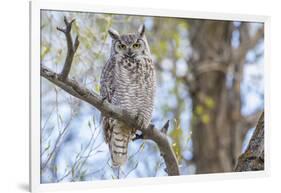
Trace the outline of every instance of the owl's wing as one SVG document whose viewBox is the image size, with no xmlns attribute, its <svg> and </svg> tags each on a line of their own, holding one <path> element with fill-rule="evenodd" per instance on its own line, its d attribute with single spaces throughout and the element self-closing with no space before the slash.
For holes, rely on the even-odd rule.
<svg viewBox="0 0 281 193">
<path fill-rule="evenodd" d="M 114 93 L 114 85 L 113 87 L 114 78 L 113 74 L 114 60 L 108 60 L 108 61 L 104 66 L 102 70 L 100 81 L 100 94 L 104 100 L 107 100 L 110 104 Z M 112 131 L 112 127 L 111 125 L 112 119 L 103 115 L 101 116 L 102 126 L 104 131 L 104 135 L 106 143 L 109 143 L 111 136 Z"/>
<path fill-rule="evenodd" d="M 114 64 L 112 60 L 108 60 L 108 61 L 104 66 L 102 70 L 100 82 L 100 94 L 104 100 L 107 100 L 110 104 L 114 92 L 113 87 L 113 85 L 112 85 L 114 81 L 113 80 L 114 76 L 113 75 L 113 70 Z"/>
</svg>

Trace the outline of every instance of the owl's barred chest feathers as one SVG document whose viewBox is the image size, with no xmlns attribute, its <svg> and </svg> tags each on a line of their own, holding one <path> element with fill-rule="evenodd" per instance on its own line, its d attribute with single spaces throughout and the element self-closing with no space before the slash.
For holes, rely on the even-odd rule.
<svg viewBox="0 0 281 193">
<path fill-rule="evenodd" d="M 124 109 L 135 114 L 139 113 L 142 117 L 143 115 L 147 121 L 150 121 L 151 116 L 152 112 L 154 92 L 155 88 L 155 77 L 154 68 L 152 65 L 152 60 L 146 56 L 133 58 L 119 57 L 118 56 L 114 59 L 116 60 L 115 65 L 113 72 L 115 81 L 113 82 L 114 88 L 114 93 L 112 99 L 112 103 L 118 105 Z"/>
<path fill-rule="evenodd" d="M 147 128 L 151 120 L 153 109 L 153 101 L 155 90 L 156 80 L 154 67 L 151 59 L 149 47 L 144 34 L 144 26 L 141 26 L 136 34 L 119 35 L 117 31 L 110 29 L 109 33 L 112 38 L 112 45 L 110 58 L 103 68 L 101 76 L 101 96 L 111 103 L 127 111 L 137 118 L 136 121 L 141 128 Z M 130 128 L 125 123 L 110 117 L 102 116 L 102 124 L 106 143 L 108 143 L 113 166 L 120 166 L 126 162 L 128 153 L 128 143 L 134 135 L 137 128 Z"/>
<path fill-rule="evenodd" d="M 150 89 L 150 86 L 152 86 L 154 75 L 154 68 L 152 65 L 152 60 L 149 58 L 144 56 L 144 57 L 133 58 L 117 57 L 116 60 L 115 75 L 115 79 L 121 83 L 122 84 L 118 86 L 128 85 L 126 86 L 131 86 L 136 85 L 137 88 L 142 89 L 145 87 L 146 89 Z"/>
</svg>

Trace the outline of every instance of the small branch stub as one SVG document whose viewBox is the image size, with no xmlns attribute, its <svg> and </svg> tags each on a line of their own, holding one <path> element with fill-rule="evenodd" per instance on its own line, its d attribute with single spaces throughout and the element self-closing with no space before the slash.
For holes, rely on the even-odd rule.
<svg viewBox="0 0 281 193">
<path fill-rule="evenodd" d="M 169 126 L 169 119 L 162 128 L 161 131 L 162 133 L 167 134 L 167 133 Z"/>
</svg>

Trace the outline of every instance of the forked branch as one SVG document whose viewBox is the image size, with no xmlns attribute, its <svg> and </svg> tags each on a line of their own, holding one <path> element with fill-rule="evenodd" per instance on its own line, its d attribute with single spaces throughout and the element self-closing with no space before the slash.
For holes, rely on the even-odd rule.
<svg viewBox="0 0 281 193">
<path fill-rule="evenodd" d="M 78 35 L 76 37 L 75 42 L 73 45 L 70 31 L 71 33 L 71 26 L 74 21 L 68 22 L 65 17 L 64 20 L 66 27 L 65 29 L 57 28 L 57 29 L 65 34 L 66 38 L 68 51 L 63 69 L 60 74 L 56 73 L 49 69 L 45 67 L 41 64 L 41 76 L 42 76 L 71 95 L 76 97 L 90 104 L 99 110 L 103 114 L 114 118 L 124 122 L 129 126 L 135 128 L 141 128 L 136 122 L 136 117 L 129 112 L 119 108 L 119 107 L 104 101 L 100 95 L 96 93 L 91 91 L 71 78 L 67 78 L 70 71 L 73 58 L 76 51 L 79 45 Z M 167 122 L 161 130 L 156 128 L 153 124 L 150 124 L 148 128 L 142 129 L 141 130 L 144 139 L 149 139 L 153 141 L 158 145 L 160 152 L 163 157 L 165 161 L 166 166 L 166 170 L 169 176 L 179 175 L 179 169 L 177 160 L 174 152 L 169 142 L 166 134 L 169 126 L 169 122 Z"/>
<path fill-rule="evenodd" d="M 61 71 L 60 77 L 62 80 L 66 80 L 68 76 L 71 69 L 71 65 L 73 60 L 74 55 L 79 45 L 79 42 L 78 35 L 76 36 L 74 44 L 72 39 L 71 32 L 72 25 L 75 20 L 76 19 L 74 19 L 69 22 L 67 20 L 65 16 L 64 18 L 64 22 L 66 27 L 65 28 L 61 28 L 57 27 L 57 31 L 58 30 L 64 33 L 66 37 L 67 47 L 67 54 L 63 68 L 62 73 Z"/>
</svg>

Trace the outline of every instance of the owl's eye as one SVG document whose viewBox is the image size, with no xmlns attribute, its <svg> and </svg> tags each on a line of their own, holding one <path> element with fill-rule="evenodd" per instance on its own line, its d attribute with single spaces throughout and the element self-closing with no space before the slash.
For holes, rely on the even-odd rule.
<svg viewBox="0 0 281 193">
<path fill-rule="evenodd" d="M 134 45 L 133 43 L 133 48 L 138 49 L 136 48 L 140 48 L 141 44 L 139 43 L 135 43 Z"/>
<path fill-rule="evenodd" d="M 126 49 L 126 45 L 122 44 L 119 44 L 118 47 L 120 49 L 124 49 L 122 50 Z"/>
</svg>

